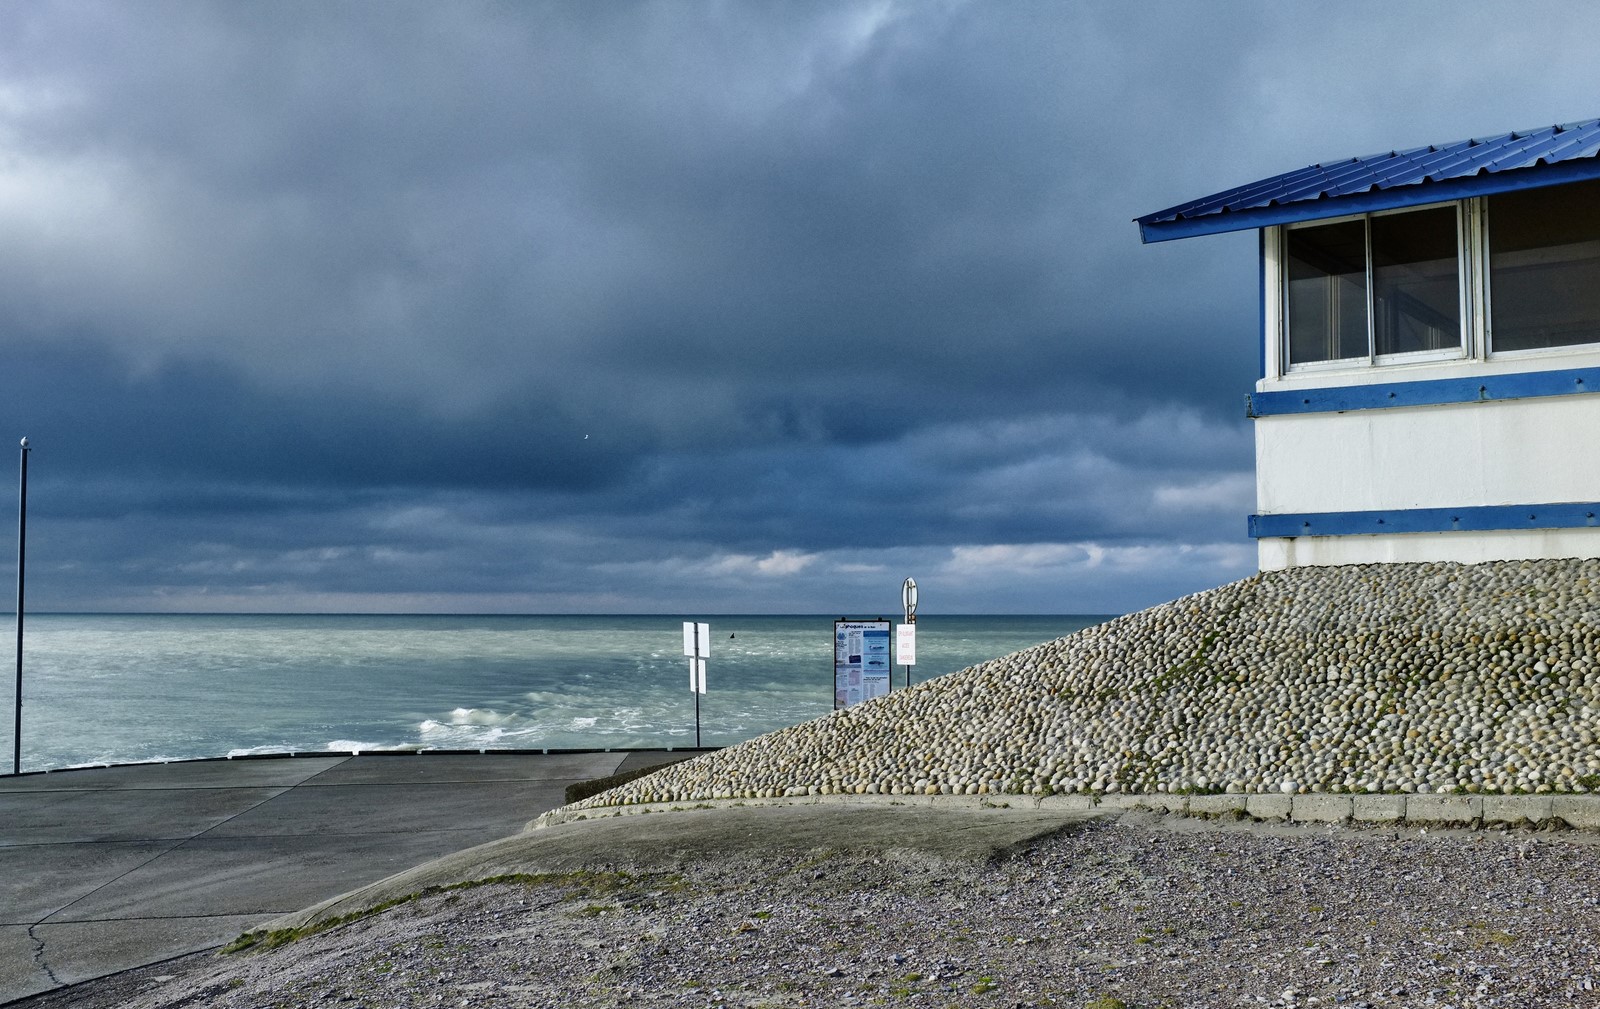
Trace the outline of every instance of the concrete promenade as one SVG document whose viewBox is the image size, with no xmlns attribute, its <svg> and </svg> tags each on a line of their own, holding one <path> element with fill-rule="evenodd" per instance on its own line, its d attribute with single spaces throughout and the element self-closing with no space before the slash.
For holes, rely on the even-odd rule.
<svg viewBox="0 0 1600 1009">
<path fill-rule="evenodd" d="M 0 1003 L 223 944 L 251 927 L 452 852 L 519 832 L 532 817 L 560 805 L 567 784 L 684 756 L 681 752 L 616 751 L 548 754 L 345 754 L 121 766 L 0 777 Z"/>
</svg>

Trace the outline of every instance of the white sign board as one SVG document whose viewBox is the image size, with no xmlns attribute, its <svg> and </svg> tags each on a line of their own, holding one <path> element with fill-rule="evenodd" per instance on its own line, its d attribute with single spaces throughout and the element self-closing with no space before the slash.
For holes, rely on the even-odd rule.
<svg viewBox="0 0 1600 1009">
<path fill-rule="evenodd" d="M 709 624 L 705 623 L 683 622 L 683 654 L 687 657 L 695 657 L 708 658 L 710 649 L 710 637 Z"/>
<path fill-rule="evenodd" d="M 845 707 L 886 694 L 890 688 L 890 622 L 885 620 L 853 621 L 835 621 L 835 708 Z"/>
<path fill-rule="evenodd" d="M 699 694 L 706 694 L 706 662 L 710 649 L 710 632 L 708 623 L 683 622 L 683 643 L 684 655 L 689 658 L 690 690 Z"/>
<path fill-rule="evenodd" d="M 916 647 L 915 624 L 900 624 L 897 629 L 896 656 L 900 665 L 909 666 L 916 664 Z"/>
</svg>

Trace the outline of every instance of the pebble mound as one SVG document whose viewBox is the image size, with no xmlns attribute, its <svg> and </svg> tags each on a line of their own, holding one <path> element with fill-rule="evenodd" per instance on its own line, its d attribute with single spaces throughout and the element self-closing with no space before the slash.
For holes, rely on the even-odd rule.
<svg viewBox="0 0 1600 1009">
<path fill-rule="evenodd" d="M 1264 573 L 1130 615 L 673 766 L 582 802 L 577 807 L 820 794 L 1008 794 L 1205 792 L 1600 792 L 1600 560 L 1545 560 L 1474 564 L 1395 564 L 1310 568 Z"/>
</svg>

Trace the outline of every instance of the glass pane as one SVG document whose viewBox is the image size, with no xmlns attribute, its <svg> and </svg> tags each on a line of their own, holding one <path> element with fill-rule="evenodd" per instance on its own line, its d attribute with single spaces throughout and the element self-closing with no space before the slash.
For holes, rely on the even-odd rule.
<svg viewBox="0 0 1600 1009">
<path fill-rule="evenodd" d="M 1488 203 L 1490 262 L 1491 346 L 1496 351 L 1559 347 L 1600 341 L 1600 180 L 1490 196 Z"/>
<path fill-rule="evenodd" d="M 1451 207 L 1371 217 L 1370 225 L 1374 296 L 1374 340 L 1377 355 L 1384 355 L 1460 348 L 1462 340 L 1456 211 Z"/>
<path fill-rule="evenodd" d="M 1287 231 L 1287 311 L 1289 362 L 1295 364 L 1363 357 L 1368 356 L 1365 251 L 1365 226 L 1361 220 L 1292 230 Z"/>
</svg>

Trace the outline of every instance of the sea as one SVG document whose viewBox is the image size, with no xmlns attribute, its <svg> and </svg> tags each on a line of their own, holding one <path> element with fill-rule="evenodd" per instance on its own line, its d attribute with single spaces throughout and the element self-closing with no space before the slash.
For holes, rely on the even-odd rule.
<svg viewBox="0 0 1600 1009">
<path fill-rule="evenodd" d="M 668 748 L 727 745 L 824 715 L 833 707 L 833 616 L 699 616 L 712 630 L 705 694 L 692 692 L 680 618 L 659 616 L 171 615 L 29 614 L 24 624 L 21 770 L 280 753 L 418 750 Z M 1110 618 L 1103 616 L 918 616 L 913 684 L 1063 636 Z M 12 769 L 13 718 L 0 719 L 6 771 Z M 10 676 L 0 673 L 0 710 L 10 717 L 15 690 Z M 893 667 L 892 686 L 904 687 L 907 668 Z"/>
</svg>

